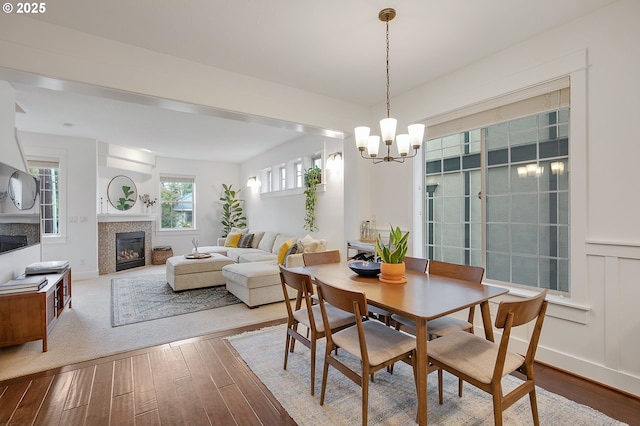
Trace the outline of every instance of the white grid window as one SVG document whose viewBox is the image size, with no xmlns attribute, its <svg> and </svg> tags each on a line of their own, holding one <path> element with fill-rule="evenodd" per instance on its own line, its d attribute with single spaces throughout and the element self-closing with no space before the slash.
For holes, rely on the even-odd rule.
<svg viewBox="0 0 640 426">
<path fill-rule="evenodd" d="M 568 175 L 569 143 L 569 107 L 554 109 L 427 141 L 424 148 L 426 216 L 425 238 L 427 258 L 449 262 L 485 266 L 487 279 L 519 285 L 569 292 L 569 179 Z"/>
<path fill-rule="evenodd" d="M 192 178 L 169 176 L 161 176 L 160 183 L 161 229 L 194 229 L 195 225 L 194 221 L 195 215 L 195 180 Z"/>
</svg>

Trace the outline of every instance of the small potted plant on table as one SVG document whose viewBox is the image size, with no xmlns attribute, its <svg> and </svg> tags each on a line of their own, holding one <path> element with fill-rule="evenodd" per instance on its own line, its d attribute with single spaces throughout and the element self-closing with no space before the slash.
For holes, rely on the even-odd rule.
<svg viewBox="0 0 640 426">
<path fill-rule="evenodd" d="M 380 281 L 387 283 L 399 284 L 406 283 L 404 259 L 407 253 L 409 232 L 403 234 L 399 227 L 391 227 L 388 244 L 384 244 L 379 233 L 376 240 L 376 251 L 381 260 L 380 269 L 381 273 L 379 277 Z"/>
</svg>

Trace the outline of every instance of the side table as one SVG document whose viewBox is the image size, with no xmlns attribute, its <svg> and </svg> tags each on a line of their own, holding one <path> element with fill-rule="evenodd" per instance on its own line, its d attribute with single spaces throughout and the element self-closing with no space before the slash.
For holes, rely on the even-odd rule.
<svg viewBox="0 0 640 426">
<path fill-rule="evenodd" d="M 42 339 L 42 351 L 47 352 L 47 336 L 51 331 L 65 307 L 72 308 L 72 295 L 71 270 L 70 268 L 59 274 L 46 274 L 48 284 L 38 291 L 0 295 L 0 347 L 14 345 Z"/>
</svg>

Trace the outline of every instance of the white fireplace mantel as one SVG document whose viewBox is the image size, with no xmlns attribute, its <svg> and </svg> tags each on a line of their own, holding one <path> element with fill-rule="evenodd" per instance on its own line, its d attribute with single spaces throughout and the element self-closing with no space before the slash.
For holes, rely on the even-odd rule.
<svg viewBox="0 0 640 426">
<path fill-rule="evenodd" d="M 97 214 L 97 222 L 152 222 L 156 220 L 156 216 L 148 214 L 108 214 Z"/>
</svg>

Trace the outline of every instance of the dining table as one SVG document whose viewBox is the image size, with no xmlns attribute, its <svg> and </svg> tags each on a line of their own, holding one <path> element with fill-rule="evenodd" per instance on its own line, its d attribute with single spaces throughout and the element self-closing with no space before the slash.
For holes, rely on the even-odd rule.
<svg viewBox="0 0 640 426">
<path fill-rule="evenodd" d="M 327 284 L 345 289 L 364 292 L 369 304 L 385 310 L 414 320 L 416 324 L 416 369 L 417 375 L 416 386 L 417 390 L 418 412 L 417 420 L 419 425 L 426 425 L 428 417 L 427 404 L 427 377 L 429 365 L 427 352 L 428 338 L 427 324 L 429 320 L 444 316 L 476 305 L 480 305 L 485 336 L 489 340 L 494 341 L 489 305 L 489 299 L 508 293 L 508 289 L 492 285 L 484 285 L 437 275 L 408 270 L 405 271 L 406 283 L 401 284 L 383 283 L 375 276 L 361 276 L 349 269 L 349 262 L 342 262 L 293 268 Z"/>
</svg>

